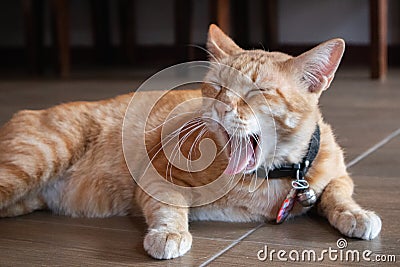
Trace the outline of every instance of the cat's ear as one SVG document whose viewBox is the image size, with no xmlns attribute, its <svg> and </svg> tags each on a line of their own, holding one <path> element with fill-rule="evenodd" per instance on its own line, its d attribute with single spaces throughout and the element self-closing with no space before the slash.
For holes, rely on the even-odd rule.
<svg viewBox="0 0 400 267">
<path fill-rule="evenodd" d="M 341 39 L 333 39 L 328 41 L 327 41 L 293 59 L 295 69 L 298 71 L 302 84 L 303 82 L 310 92 L 320 93 L 322 91 L 327 89 L 330 85 L 333 79 L 342 57 L 345 49 L 345 42 Z"/>
<path fill-rule="evenodd" d="M 212 55 L 211 55 L 210 59 L 219 61 L 221 59 L 240 52 L 243 51 L 240 47 L 235 44 L 233 40 L 226 35 L 219 27 L 212 23 L 209 28 L 207 44 L 207 48 Z"/>
</svg>

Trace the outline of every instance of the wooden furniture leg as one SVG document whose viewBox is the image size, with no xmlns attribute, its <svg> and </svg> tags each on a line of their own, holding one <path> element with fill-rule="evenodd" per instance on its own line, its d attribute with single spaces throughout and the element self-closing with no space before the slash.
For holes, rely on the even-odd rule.
<svg viewBox="0 0 400 267">
<path fill-rule="evenodd" d="M 69 15 L 68 0 L 50 0 L 50 8 L 52 16 L 52 24 L 53 40 L 53 44 L 55 48 L 56 58 L 56 64 L 57 70 L 60 76 L 64 78 L 69 76 L 70 70 L 70 58 L 69 35 Z"/>
<path fill-rule="evenodd" d="M 98 63 L 107 64 L 111 63 L 112 58 L 111 45 L 110 21 L 109 8 L 109 0 L 91 0 L 92 26 L 93 41 L 95 52 L 96 59 Z"/>
<path fill-rule="evenodd" d="M 136 41 L 135 22 L 134 16 L 135 12 L 135 0 L 119 0 L 119 7 L 120 23 L 119 21 L 120 29 L 120 39 L 123 61 L 129 63 L 133 63 L 135 60 Z"/>
<path fill-rule="evenodd" d="M 230 35 L 231 33 L 231 27 L 230 8 L 231 4 L 230 0 L 209 0 L 210 14 L 211 19 L 210 17 L 212 23 L 216 23 L 226 34 Z"/>
<path fill-rule="evenodd" d="M 263 5 L 262 12 L 265 12 L 265 18 L 263 21 L 264 25 L 263 26 L 264 31 L 263 34 L 264 38 L 263 42 L 266 46 L 265 48 L 270 51 L 272 51 L 278 48 L 278 1 L 276 0 L 263 0 Z"/>
<path fill-rule="evenodd" d="M 387 72 L 387 66 L 388 62 L 387 55 L 387 9 L 388 7 L 387 0 L 370 0 L 370 25 L 371 59 L 371 79 L 385 79 Z"/>
<path fill-rule="evenodd" d="M 33 74 L 39 74 L 43 73 L 44 67 L 44 53 L 43 40 L 44 32 L 43 28 L 44 6 L 44 0 L 23 0 L 22 4 L 24 23 L 24 29 L 26 53 L 27 55 L 29 72 Z"/>
<path fill-rule="evenodd" d="M 248 1 L 244 0 L 231 0 L 231 12 L 234 19 L 231 23 L 233 29 L 231 32 L 232 36 L 237 44 L 241 47 L 246 49 L 250 42 L 249 13 L 248 15 L 249 9 L 249 5 Z"/>
<path fill-rule="evenodd" d="M 191 49 L 190 45 L 192 40 L 191 37 L 192 19 L 191 21 L 192 5 L 192 0 L 174 0 L 175 8 L 174 6 L 175 16 L 175 23 L 174 27 L 175 37 L 175 43 L 178 49 L 178 61 L 181 62 L 188 60 Z"/>
</svg>

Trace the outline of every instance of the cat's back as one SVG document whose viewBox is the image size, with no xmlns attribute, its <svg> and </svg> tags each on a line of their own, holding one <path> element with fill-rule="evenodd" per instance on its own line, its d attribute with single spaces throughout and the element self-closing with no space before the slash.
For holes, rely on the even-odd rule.
<svg viewBox="0 0 400 267">
<path fill-rule="evenodd" d="M 133 123 L 144 123 L 148 118 L 146 111 L 151 111 L 153 116 L 155 113 L 162 117 L 161 113 L 169 112 L 181 103 L 191 99 L 201 97 L 201 90 L 177 90 L 165 91 L 155 90 L 153 91 L 145 91 L 132 93 L 118 96 L 114 98 L 95 102 L 88 102 L 89 106 L 91 105 L 92 109 L 92 116 L 98 120 L 104 122 L 106 126 L 108 122 L 112 124 L 113 127 L 118 126 L 113 123 L 119 122 L 121 127 L 123 122 L 119 120 L 125 120 L 126 124 L 131 117 L 135 119 Z M 67 105 L 75 105 L 71 103 Z M 114 119 L 117 120 L 113 122 Z"/>
<path fill-rule="evenodd" d="M 132 93 L 121 95 L 108 99 L 97 101 L 77 101 L 59 104 L 49 108 L 40 110 L 22 110 L 14 114 L 10 121 L 5 124 L 0 130 L 0 136 L 10 132 L 15 133 L 16 130 L 25 131 L 31 127 L 45 126 L 49 128 L 57 127 L 57 130 L 66 131 L 70 128 L 83 128 L 90 129 L 91 127 L 102 128 L 121 128 L 125 115 L 131 115 L 135 117 L 135 123 L 145 122 L 142 111 L 148 109 L 161 101 L 166 110 L 170 110 L 179 103 L 188 99 L 201 96 L 200 90 L 161 91 L 149 91 Z"/>
<path fill-rule="evenodd" d="M 135 136 L 138 136 L 140 127 L 146 123 L 148 119 L 143 111 L 162 100 L 163 106 L 170 107 L 165 109 L 157 109 L 153 119 L 154 123 L 158 123 L 158 118 L 162 118 L 161 113 L 166 112 L 184 100 L 199 96 L 201 91 L 195 90 L 190 91 L 174 91 L 166 92 L 154 91 L 133 93 L 122 95 L 109 99 L 98 101 L 83 101 L 66 103 L 42 110 L 22 110 L 18 112 L 4 125 L 0 129 L 0 141 L 3 145 L 0 149 L 0 159 L 10 161 L 10 151 L 29 151 L 38 163 L 45 162 L 50 163 L 54 162 L 58 164 L 52 164 L 51 171 L 46 172 L 46 177 L 50 177 L 57 173 L 62 172 L 85 156 L 95 148 L 103 154 L 102 161 L 114 154 L 109 152 L 122 153 L 122 131 L 124 123 L 126 127 L 132 134 L 133 145 L 135 145 Z M 94 156 L 91 161 L 95 161 L 99 159 Z M 32 171 L 37 169 L 32 166 Z M 132 105 L 133 109 L 127 109 Z"/>
</svg>

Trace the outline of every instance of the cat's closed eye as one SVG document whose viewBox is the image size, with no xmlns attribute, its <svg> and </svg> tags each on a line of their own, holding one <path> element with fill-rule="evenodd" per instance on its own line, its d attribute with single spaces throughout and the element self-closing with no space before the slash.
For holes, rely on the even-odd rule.
<svg viewBox="0 0 400 267">
<path fill-rule="evenodd" d="M 251 96 L 259 93 L 263 93 L 268 91 L 268 89 L 264 88 L 256 88 L 252 89 L 247 92 L 247 96 Z"/>
</svg>

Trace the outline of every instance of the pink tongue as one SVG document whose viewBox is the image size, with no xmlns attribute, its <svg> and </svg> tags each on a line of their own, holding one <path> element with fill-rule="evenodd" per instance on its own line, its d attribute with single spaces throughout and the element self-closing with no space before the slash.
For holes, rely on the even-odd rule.
<svg viewBox="0 0 400 267">
<path fill-rule="evenodd" d="M 232 137 L 231 142 L 230 140 L 231 146 L 231 153 L 228 166 L 227 167 L 224 172 L 225 174 L 232 175 L 242 172 L 245 169 L 249 162 L 253 154 L 253 148 L 251 143 L 250 142 L 246 142 L 245 139 L 240 140 L 236 137 Z"/>
</svg>

